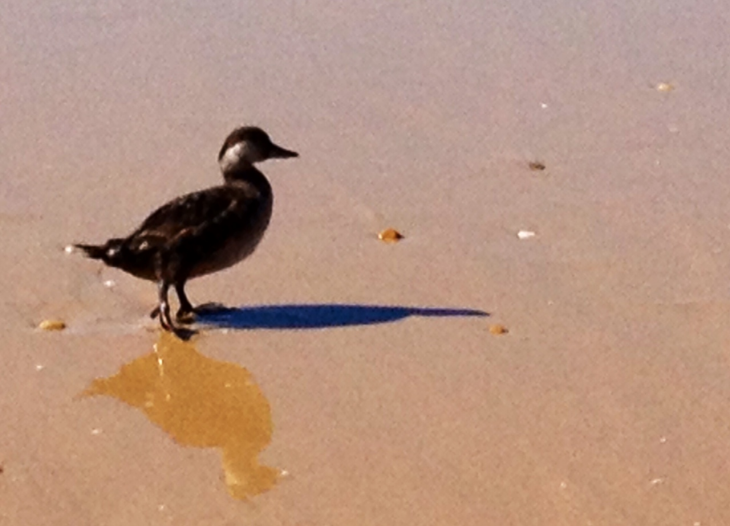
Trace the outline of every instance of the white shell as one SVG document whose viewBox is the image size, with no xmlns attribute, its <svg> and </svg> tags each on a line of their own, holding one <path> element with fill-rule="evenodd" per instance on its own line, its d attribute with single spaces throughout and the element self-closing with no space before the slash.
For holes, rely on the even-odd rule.
<svg viewBox="0 0 730 526">
<path fill-rule="evenodd" d="M 536 234 L 535 232 L 531 231 L 524 230 L 520 230 L 517 234 L 518 238 L 524 240 L 524 239 L 528 239 L 535 236 Z"/>
</svg>

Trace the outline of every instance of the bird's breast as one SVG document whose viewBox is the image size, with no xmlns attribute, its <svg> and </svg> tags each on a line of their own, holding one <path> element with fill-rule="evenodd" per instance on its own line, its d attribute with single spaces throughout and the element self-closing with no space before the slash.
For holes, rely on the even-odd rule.
<svg viewBox="0 0 730 526">
<path fill-rule="evenodd" d="M 210 233 L 221 241 L 216 243 L 216 247 L 207 254 L 203 254 L 198 263 L 192 270 L 190 277 L 197 277 L 231 267 L 252 254 L 262 239 L 269 224 L 272 213 L 273 203 L 271 196 L 258 200 L 256 207 L 246 209 L 239 214 L 233 213 L 233 219 L 217 226 L 218 230 Z M 213 225 L 212 230 L 217 229 Z"/>
</svg>

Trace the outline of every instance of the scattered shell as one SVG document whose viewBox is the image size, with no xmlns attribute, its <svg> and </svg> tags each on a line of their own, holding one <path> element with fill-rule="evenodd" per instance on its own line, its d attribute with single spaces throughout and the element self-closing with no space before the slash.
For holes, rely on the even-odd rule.
<svg viewBox="0 0 730 526">
<path fill-rule="evenodd" d="M 107 280 L 103 282 L 103 285 L 108 288 L 112 288 L 117 284 L 112 280 Z"/>
<path fill-rule="evenodd" d="M 533 231 L 520 230 L 517 234 L 518 238 L 524 240 L 524 239 L 528 239 L 533 237 L 537 234 Z"/>
<path fill-rule="evenodd" d="M 59 331 L 65 329 L 67 325 L 63 321 L 59 320 L 43 320 L 38 326 L 39 329 L 47 331 Z"/>
<path fill-rule="evenodd" d="M 489 328 L 489 332 L 494 335 L 498 335 L 505 334 L 509 332 L 507 328 L 503 325 L 499 324 L 492 324 Z"/>
<path fill-rule="evenodd" d="M 528 163 L 528 165 L 529 169 L 533 171 L 542 171 L 546 169 L 546 168 L 545 164 L 539 161 L 532 161 Z"/>
<path fill-rule="evenodd" d="M 658 91 L 663 92 L 669 92 L 674 91 L 675 87 L 672 83 L 668 82 L 660 82 L 655 85 L 655 89 Z"/>
<path fill-rule="evenodd" d="M 91 434 L 94 435 L 100 435 L 102 432 L 103 431 L 99 428 L 95 428 L 91 430 Z"/>
<path fill-rule="evenodd" d="M 378 238 L 383 241 L 390 243 L 394 243 L 404 238 L 404 236 L 400 233 L 394 229 L 389 228 L 382 231 L 378 234 Z"/>
<path fill-rule="evenodd" d="M 74 246 L 72 245 L 67 245 L 64 249 L 65 253 L 68 254 L 72 254 L 75 250 Z"/>
<path fill-rule="evenodd" d="M 36 371 L 40 371 L 44 369 L 46 367 L 40 364 L 37 364 L 35 367 Z"/>
</svg>

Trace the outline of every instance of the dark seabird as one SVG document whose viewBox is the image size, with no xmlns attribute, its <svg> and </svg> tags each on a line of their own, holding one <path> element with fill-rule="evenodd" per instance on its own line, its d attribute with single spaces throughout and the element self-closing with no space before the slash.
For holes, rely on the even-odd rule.
<svg viewBox="0 0 730 526">
<path fill-rule="evenodd" d="M 219 153 L 218 160 L 224 179 L 224 184 L 176 198 L 156 210 L 129 237 L 109 239 L 104 245 L 75 244 L 90 258 L 102 260 L 108 266 L 118 268 L 139 278 L 157 282 L 160 302 L 150 315 L 159 318 L 162 327 L 182 337 L 188 337 L 193 332 L 175 326 L 171 318 L 168 297 L 169 288 L 173 286 L 181 303 L 175 319 L 182 323 L 189 322 L 196 310 L 185 294 L 184 287 L 188 280 L 227 268 L 249 256 L 260 242 L 269 223 L 272 212 L 273 198 L 272 189 L 267 179 L 253 164 L 267 159 L 298 157 L 297 153 L 275 145 L 261 128 L 245 126 L 234 130 L 226 139 Z"/>
</svg>

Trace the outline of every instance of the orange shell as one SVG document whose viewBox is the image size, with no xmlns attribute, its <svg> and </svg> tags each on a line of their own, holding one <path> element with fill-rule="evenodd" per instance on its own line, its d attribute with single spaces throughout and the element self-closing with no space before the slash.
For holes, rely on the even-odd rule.
<svg viewBox="0 0 730 526">
<path fill-rule="evenodd" d="M 503 325 L 499 324 L 492 324 L 494 325 L 490 325 L 489 329 L 490 333 L 494 335 L 498 335 L 505 334 L 509 332 L 507 328 Z"/>
<path fill-rule="evenodd" d="M 389 228 L 382 231 L 378 234 L 379 239 L 385 242 L 394 243 L 404 238 L 404 236 L 400 233 L 394 229 Z"/>
<path fill-rule="evenodd" d="M 43 320 L 38 326 L 39 329 L 47 331 L 59 331 L 65 329 L 67 325 L 63 321 L 59 320 Z"/>
</svg>

